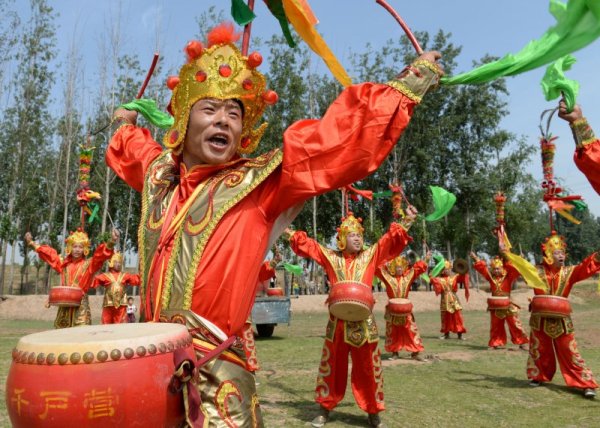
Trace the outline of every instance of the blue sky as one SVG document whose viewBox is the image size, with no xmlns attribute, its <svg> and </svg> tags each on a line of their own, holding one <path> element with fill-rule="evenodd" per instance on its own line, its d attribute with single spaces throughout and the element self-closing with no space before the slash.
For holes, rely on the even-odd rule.
<svg viewBox="0 0 600 428">
<path fill-rule="evenodd" d="M 120 6 L 122 11 L 123 52 L 138 53 L 144 67 L 150 60 L 157 44 L 168 68 L 177 67 L 183 62 L 182 47 L 198 33 L 196 17 L 212 4 L 228 12 L 230 1 L 196 0 L 135 0 L 119 2 L 115 0 L 57 0 L 49 2 L 60 15 L 58 19 L 58 46 L 63 57 L 74 36 L 80 45 L 87 78 L 94 76 L 97 65 L 99 40 L 106 34 L 109 22 Z M 520 50 L 529 40 L 536 38 L 555 23 L 548 11 L 548 0 L 505 0 L 501 1 L 463 0 L 427 0 L 411 1 L 389 0 L 413 30 L 435 32 L 439 29 L 452 33 L 452 42 L 464 47 L 459 59 L 459 70 L 465 71 L 471 68 L 472 61 L 480 59 L 485 53 L 499 56 Z M 318 28 L 338 58 L 347 65 L 349 49 L 362 50 L 367 41 L 376 47 L 401 34 L 400 26 L 373 0 L 308 0 L 320 22 Z M 556 106 L 556 102 L 545 102 L 539 84 L 544 70 L 540 69 L 516 77 L 508 78 L 510 115 L 502 123 L 503 128 L 525 137 L 530 144 L 538 145 L 538 127 L 540 111 Z M 572 192 L 582 194 L 594 215 L 600 216 L 600 196 L 593 191 L 582 174 L 574 166 L 572 159 L 574 145 L 567 123 L 556 119 L 551 132 L 559 137 L 555 173 Z M 600 40 L 594 44 L 576 53 L 577 62 L 567 76 L 579 81 L 582 87 L 579 101 L 592 125 L 600 132 L 600 113 L 597 107 L 600 94 L 600 80 L 597 76 L 597 66 L 600 55 Z M 277 23 L 268 12 L 263 2 L 257 0 L 253 34 L 265 39 L 280 31 Z M 529 168 L 536 178 L 541 179 L 541 161 L 535 156 Z M 27 10 L 27 2 L 18 0 L 18 8 Z"/>
</svg>

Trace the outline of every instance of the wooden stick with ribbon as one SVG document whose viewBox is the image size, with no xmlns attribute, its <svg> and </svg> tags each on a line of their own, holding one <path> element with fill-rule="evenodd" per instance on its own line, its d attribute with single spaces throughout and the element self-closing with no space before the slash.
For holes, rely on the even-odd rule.
<svg viewBox="0 0 600 428">
<path fill-rule="evenodd" d="M 396 20 L 404 31 L 409 40 L 415 49 L 418 55 L 420 55 L 424 52 L 420 45 L 416 38 L 408 26 L 398 13 L 394 10 L 392 6 L 388 4 L 386 0 L 376 0 L 376 3 L 380 5 L 390 13 Z"/>
</svg>

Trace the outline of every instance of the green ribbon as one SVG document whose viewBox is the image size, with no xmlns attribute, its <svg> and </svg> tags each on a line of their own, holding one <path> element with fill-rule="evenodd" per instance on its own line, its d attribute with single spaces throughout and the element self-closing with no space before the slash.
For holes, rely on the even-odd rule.
<svg viewBox="0 0 600 428">
<path fill-rule="evenodd" d="M 174 118 L 170 115 L 160 110 L 154 100 L 141 98 L 143 99 L 136 99 L 118 107 L 121 108 L 132 111 L 136 111 L 144 116 L 145 119 L 153 125 L 163 129 L 168 129 L 174 125 Z"/>
<path fill-rule="evenodd" d="M 429 276 L 432 278 L 438 276 L 444 269 L 445 265 L 445 261 L 443 256 L 438 254 L 434 255 L 433 254 L 433 258 L 436 262 L 436 264 L 434 267 L 431 271 Z"/>
<path fill-rule="evenodd" d="M 508 54 L 498 60 L 485 64 L 465 73 L 452 77 L 445 77 L 441 79 L 441 83 L 446 85 L 486 83 L 502 77 L 516 75 L 548 64 L 568 54 L 583 48 L 600 37 L 600 2 L 596 0 L 570 0 L 565 4 L 558 0 L 550 0 L 550 12 L 556 19 L 557 23 L 546 31 L 540 38 L 530 41 L 522 50 L 515 54 Z"/>
<path fill-rule="evenodd" d="M 564 97 L 568 112 L 572 112 L 576 102 L 576 98 L 579 91 L 579 82 L 565 77 L 564 72 L 569 70 L 576 60 L 572 55 L 566 55 L 555 62 L 548 67 L 544 76 L 541 82 L 542 89 L 545 96 L 546 101 L 550 101 L 562 96 Z"/>
<path fill-rule="evenodd" d="M 456 200 L 456 196 L 450 192 L 440 187 L 436 186 L 429 186 L 432 193 L 433 200 L 435 209 L 434 212 L 426 216 L 424 219 L 431 222 L 436 221 L 446 216 L 455 204 Z"/>
<path fill-rule="evenodd" d="M 386 191 L 378 192 L 373 192 L 373 198 L 383 198 L 390 197 L 393 195 L 392 191 L 388 191 L 390 190 Z"/>
<path fill-rule="evenodd" d="M 303 271 L 302 267 L 298 265 L 287 263 L 286 264 L 284 261 L 283 266 L 286 271 L 296 275 L 302 275 Z"/>
<path fill-rule="evenodd" d="M 243 0 L 231 0 L 231 13 L 232 17 L 237 24 L 243 27 L 253 21 L 256 16 L 254 13 Z"/>
<path fill-rule="evenodd" d="M 587 209 L 589 209 L 588 208 L 587 204 L 583 201 L 579 200 L 575 200 L 571 201 L 568 201 L 566 202 L 574 206 L 576 211 L 583 211 Z"/>
<path fill-rule="evenodd" d="M 90 207 L 92 212 L 89 217 L 88 219 L 88 223 L 93 225 L 94 221 L 96 221 L 100 223 L 99 211 L 100 207 L 98 203 L 93 202 L 89 202 L 91 203 L 88 203 L 88 207 Z"/>
<path fill-rule="evenodd" d="M 278 21 L 280 25 L 283 34 L 289 46 L 293 48 L 296 47 L 296 43 L 293 38 L 290 30 L 287 17 L 283 5 L 282 0 L 264 0 L 268 8 L 273 15 Z"/>
</svg>

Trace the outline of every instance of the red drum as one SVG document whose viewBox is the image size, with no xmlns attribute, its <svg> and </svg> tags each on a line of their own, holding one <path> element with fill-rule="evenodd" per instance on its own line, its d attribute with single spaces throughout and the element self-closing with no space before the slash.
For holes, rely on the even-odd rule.
<svg viewBox="0 0 600 428">
<path fill-rule="evenodd" d="M 390 314 L 398 316 L 403 316 L 411 314 L 413 310 L 413 306 L 412 302 L 408 299 L 402 298 L 393 298 L 389 300 L 387 306 L 386 304 L 386 309 Z"/>
<path fill-rule="evenodd" d="M 84 295 L 84 293 L 82 289 L 76 286 L 57 286 L 51 288 L 49 292 L 49 304 L 53 306 L 64 307 L 77 307 L 81 305 L 81 301 Z"/>
<path fill-rule="evenodd" d="M 508 309 L 510 305 L 510 297 L 508 296 L 490 296 L 492 297 L 488 297 L 487 302 L 488 306 L 488 310 L 495 310 Z"/>
<path fill-rule="evenodd" d="M 552 318 L 563 318 L 569 316 L 572 311 L 570 303 L 568 299 L 563 297 L 550 295 L 534 295 L 534 296 L 531 302 L 531 312 L 534 314 Z"/>
<path fill-rule="evenodd" d="M 270 296 L 275 296 L 279 297 L 284 296 L 284 292 L 282 288 L 280 287 L 276 287 L 274 288 L 268 288 L 267 291 L 267 295 Z"/>
<path fill-rule="evenodd" d="M 330 313 L 337 318 L 347 321 L 361 321 L 368 318 L 372 312 L 374 304 L 374 300 L 371 288 L 364 284 L 352 281 L 342 281 L 332 285 L 328 300 Z"/>
<path fill-rule="evenodd" d="M 6 388 L 6 404 L 13 427 L 21 428 L 52 427 L 105 427 L 112 426 L 135 427 L 180 427 L 185 419 L 182 392 L 169 387 L 175 369 L 174 352 L 179 349 L 190 357 L 194 356 L 191 337 L 184 325 L 168 323 L 122 324 L 100 325 L 46 331 L 22 337 L 13 351 L 13 361 L 8 373 Z"/>
</svg>

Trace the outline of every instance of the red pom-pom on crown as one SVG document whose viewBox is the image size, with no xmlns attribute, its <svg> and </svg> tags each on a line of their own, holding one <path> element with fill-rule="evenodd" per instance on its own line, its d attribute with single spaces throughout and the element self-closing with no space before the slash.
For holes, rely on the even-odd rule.
<svg viewBox="0 0 600 428">
<path fill-rule="evenodd" d="M 233 43 L 239 40 L 240 34 L 235 32 L 233 24 L 229 22 L 223 22 L 209 32 L 207 36 L 207 40 L 209 48 L 215 45 L 222 44 Z"/>
</svg>

